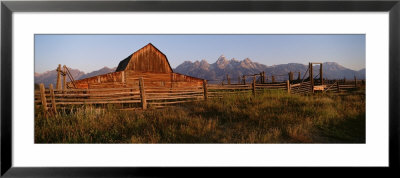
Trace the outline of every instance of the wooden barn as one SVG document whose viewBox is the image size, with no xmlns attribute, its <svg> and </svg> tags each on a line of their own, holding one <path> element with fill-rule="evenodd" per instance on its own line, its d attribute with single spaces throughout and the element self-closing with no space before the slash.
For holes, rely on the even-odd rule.
<svg viewBox="0 0 400 178">
<path fill-rule="evenodd" d="M 139 86 L 139 78 L 143 77 L 145 87 L 163 87 L 170 88 L 203 86 L 203 79 L 192 77 L 177 73 L 174 73 L 168 61 L 167 56 L 150 43 L 149 43 L 120 62 L 115 72 L 96 76 L 67 83 L 68 88 L 88 89 L 97 88 L 131 88 Z"/>
</svg>

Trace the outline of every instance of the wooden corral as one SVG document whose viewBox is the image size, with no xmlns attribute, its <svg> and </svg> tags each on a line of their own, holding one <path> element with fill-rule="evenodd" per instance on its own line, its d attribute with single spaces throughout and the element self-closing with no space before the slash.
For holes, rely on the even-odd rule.
<svg viewBox="0 0 400 178">
<path fill-rule="evenodd" d="M 290 71 L 289 73 L 277 75 L 278 74 L 270 74 L 271 78 L 271 83 L 268 83 L 268 77 L 264 71 L 254 74 L 250 74 L 238 76 L 238 82 L 232 85 L 246 85 L 246 77 L 253 78 L 252 82 L 250 84 L 256 83 L 258 87 L 266 84 L 266 86 L 273 86 L 273 84 L 278 84 L 276 85 L 287 89 L 288 93 L 297 94 L 306 94 L 326 92 L 331 92 L 352 91 L 356 90 L 362 86 L 365 86 L 365 80 L 357 80 L 356 76 L 354 76 L 354 80 L 349 81 L 345 79 L 339 80 L 329 80 L 323 77 L 323 72 L 322 67 L 323 63 L 319 62 L 310 62 L 307 69 L 301 79 L 301 72 L 296 72 Z M 286 81 L 286 87 L 283 86 L 281 82 L 276 82 L 275 77 L 278 76 L 283 76 L 288 74 L 288 79 L 290 79 Z M 226 73 L 226 78 L 227 84 L 224 83 L 225 79 L 222 81 L 222 85 L 231 85 L 230 81 L 230 76 Z M 314 65 L 320 65 L 319 71 L 315 75 L 313 68 Z M 294 73 L 298 73 L 297 80 L 294 80 Z M 274 88 L 279 88 L 278 86 Z"/>
<path fill-rule="evenodd" d="M 139 78 L 139 82 L 137 86 L 120 88 L 109 88 L 87 89 L 71 89 L 63 90 L 45 89 L 43 84 L 40 84 L 40 91 L 35 91 L 35 103 L 37 107 L 44 107 L 44 114 L 57 114 L 57 107 L 65 108 L 71 105 L 93 105 L 114 104 L 118 104 L 120 108 L 126 109 L 133 108 L 140 108 L 145 109 L 149 106 L 155 108 L 202 100 L 207 100 L 207 98 L 219 98 L 226 94 L 252 93 L 254 96 L 258 93 L 262 92 L 265 90 L 277 89 L 289 91 L 287 83 L 265 84 L 256 84 L 254 81 L 252 84 L 244 85 L 221 85 L 209 84 L 204 80 L 201 86 L 181 87 L 171 88 L 146 86 L 146 82 L 143 78 Z"/>
<path fill-rule="evenodd" d="M 203 85 L 203 79 L 198 78 L 176 73 L 174 73 L 170 65 L 166 56 L 150 43 L 149 44 L 135 52 L 120 62 L 115 72 L 109 73 L 67 83 L 68 88 L 83 89 L 106 88 L 130 88 L 138 86 L 139 82 L 139 78 L 144 78 L 144 86 L 155 87 L 166 87 L 170 88 L 181 87 L 199 87 Z"/>
<path fill-rule="evenodd" d="M 207 84 L 205 79 L 201 86 L 192 87 L 179 87 L 173 88 L 148 86 L 143 78 L 139 78 L 138 85 L 130 87 L 116 88 L 81 89 L 54 90 L 51 84 L 50 89 L 45 89 L 43 84 L 40 84 L 40 91 L 35 91 L 35 103 L 37 107 L 43 107 L 45 116 L 58 113 L 56 107 L 60 107 L 65 108 L 70 105 L 91 105 L 118 104 L 121 109 L 129 109 L 140 108 L 145 109 L 149 106 L 155 108 L 201 100 L 207 100 L 207 98 L 220 98 L 227 94 L 240 94 L 251 93 L 255 98 L 257 94 L 270 90 L 283 90 L 290 94 L 306 94 L 311 93 L 311 81 L 294 84 L 290 84 L 289 79 L 286 82 L 257 84 L 254 79 L 251 84 L 233 84 L 229 85 Z M 334 92 L 339 93 L 356 90 L 366 83 L 355 80 L 353 84 L 344 83 L 341 81 L 328 81 L 322 92 Z"/>
</svg>

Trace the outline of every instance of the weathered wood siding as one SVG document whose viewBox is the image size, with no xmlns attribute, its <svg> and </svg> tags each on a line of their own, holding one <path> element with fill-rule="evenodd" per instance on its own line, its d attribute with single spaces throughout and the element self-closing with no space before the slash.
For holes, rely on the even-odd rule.
<svg viewBox="0 0 400 178">
<path fill-rule="evenodd" d="M 92 77 L 80 80 L 74 81 L 77 88 L 85 89 L 88 88 L 122 88 L 129 87 L 127 88 L 137 87 L 139 84 L 139 78 L 143 76 L 145 87 L 163 87 L 168 88 L 185 87 L 202 86 L 203 82 L 203 79 L 196 78 L 176 73 L 161 73 L 147 72 L 125 71 L 121 71 Z M 74 85 L 70 82 L 67 84 L 71 87 Z"/>
<path fill-rule="evenodd" d="M 149 44 L 137 51 L 132 55 L 130 60 L 127 66 L 126 66 L 125 70 L 131 70 L 139 72 L 147 72 L 168 73 L 172 73 L 172 70 L 165 55 L 162 53 L 156 48 L 153 45 Z"/>
<path fill-rule="evenodd" d="M 125 71 L 126 81 L 126 83 L 127 87 L 131 87 L 138 86 L 138 79 L 143 76 L 145 86 L 150 87 L 179 87 L 202 86 L 203 79 L 200 79 L 180 74 L 176 73 L 157 73 L 143 72 L 129 71 Z"/>
<path fill-rule="evenodd" d="M 124 71 L 119 71 L 121 72 L 115 72 L 96 76 L 83 79 L 75 81 L 76 88 L 84 89 L 91 88 L 121 88 L 125 87 L 124 84 L 123 79 Z M 72 89 L 74 85 L 70 82 L 69 81 L 67 85 Z"/>
</svg>

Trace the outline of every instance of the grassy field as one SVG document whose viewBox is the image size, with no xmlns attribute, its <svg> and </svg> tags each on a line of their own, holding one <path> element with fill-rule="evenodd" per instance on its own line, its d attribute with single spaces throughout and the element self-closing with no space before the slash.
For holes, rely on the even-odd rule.
<svg viewBox="0 0 400 178">
<path fill-rule="evenodd" d="M 268 91 L 253 98 L 251 94 L 233 95 L 227 95 L 220 99 L 213 99 L 161 109 L 154 109 L 129 111 L 119 110 L 110 105 L 105 109 L 97 108 L 90 106 L 81 106 L 68 113 L 62 112 L 56 117 L 43 118 L 40 108 L 35 111 L 35 143 L 365 143 L 365 93 L 339 94 L 320 94 L 309 96 L 290 95 L 285 92 Z"/>
</svg>

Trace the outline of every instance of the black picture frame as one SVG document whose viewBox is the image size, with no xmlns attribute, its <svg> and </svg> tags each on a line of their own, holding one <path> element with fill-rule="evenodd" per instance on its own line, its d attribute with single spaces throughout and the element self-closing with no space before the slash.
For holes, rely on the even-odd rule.
<svg viewBox="0 0 400 178">
<path fill-rule="evenodd" d="M 400 108 L 399 104 L 400 98 L 400 87 L 399 83 L 400 79 L 400 50 L 399 46 L 400 40 L 400 1 L 378 1 L 374 0 L 358 1 L 287 1 L 282 1 L 162 1 L 2 1 L 1 4 L 1 175 L 8 177 L 102 177 L 158 176 L 175 175 L 183 174 L 192 175 L 208 175 L 209 171 L 217 171 L 217 173 L 229 174 L 233 174 L 246 172 L 246 175 L 262 173 L 271 168 L 228 168 L 226 167 L 217 169 L 209 167 L 197 168 L 188 167 L 184 168 L 170 168 L 162 167 L 144 168 L 118 167 L 62 168 L 21 168 L 12 166 L 12 66 L 12 24 L 13 12 L 115 12 L 138 11 L 158 11 L 162 12 L 175 11 L 179 12 L 188 11 L 228 11 L 232 12 L 237 11 L 285 11 L 308 12 L 312 11 L 353 12 L 389 12 L 389 109 L 389 167 L 373 168 L 364 168 L 344 169 L 351 170 L 362 170 L 367 172 L 372 170 L 387 171 L 396 170 L 399 166 L 399 137 L 400 129 L 399 124 Z M 283 170 L 275 167 L 281 174 L 296 173 L 296 172 Z M 298 168 L 288 168 L 295 169 L 299 173 L 310 172 L 309 168 L 300 172 Z M 333 171 L 329 171 L 329 174 L 340 174 L 340 172 Z"/>
</svg>

